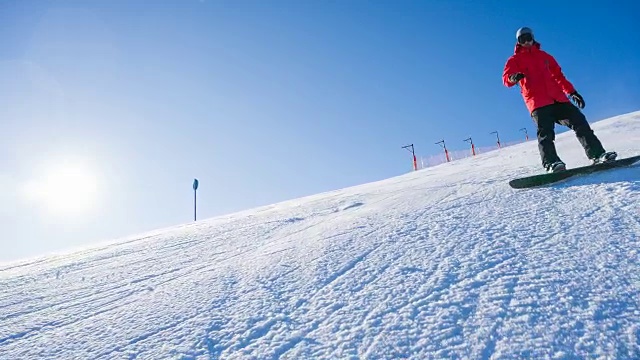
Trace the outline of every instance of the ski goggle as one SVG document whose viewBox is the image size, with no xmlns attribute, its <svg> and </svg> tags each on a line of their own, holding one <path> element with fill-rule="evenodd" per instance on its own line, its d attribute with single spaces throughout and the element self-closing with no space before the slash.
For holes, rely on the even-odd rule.
<svg viewBox="0 0 640 360">
<path fill-rule="evenodd" d="M 520 35 L 517 40 L 518 40 L 518 43 L 523 44 L 530 41 L 533 41 L 533 35 L 530 33 L 527 33 Z"/>
</svg>

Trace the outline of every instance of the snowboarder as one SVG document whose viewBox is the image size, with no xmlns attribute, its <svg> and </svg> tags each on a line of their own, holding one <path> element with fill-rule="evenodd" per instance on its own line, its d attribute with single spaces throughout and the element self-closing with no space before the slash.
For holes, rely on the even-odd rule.
<svg viewBox="0 0 640 360">
<path fill-rule="evenodd" d="M 615 160 L 617 153 L 606 151 L 590 126 L 585 116 L 580 110 L 584 108 L 585 102 L 583 98 L 566 78 L 554 57 L 540 49 L 540 44 L 534 38 L 531 28 L 523 27 L 516 31 L 516 42 L 514 54 L 506 61 L 502 78 L 505 86 L 510 87 L 520 85 L 522 95 L 526 105 L 537 128 L 538 145 L 543 167 L 549 172 L 554 172 L 566 170 L 566 164 L 559 158 L 554 144 L 555 136 L 555 123 L 568 127 L 575 132 L 577 138 L 584 149 L 588 158 L 597 163 Z M 576 104 L 573 105 L 569 98 Z"/>
</svg>

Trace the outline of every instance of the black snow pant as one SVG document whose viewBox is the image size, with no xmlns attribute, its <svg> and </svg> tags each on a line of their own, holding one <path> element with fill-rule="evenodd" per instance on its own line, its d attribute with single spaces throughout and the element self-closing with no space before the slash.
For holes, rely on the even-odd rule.
<svg viewBox="0 0 640 360">
<path fill-rule="evenodd" d="M 597 158 L 605 152 L 601 143 L 594 133 L 583 113 L 576 106 L 568 102 L 556 103 L 536 109 L 530 114 L 537 126 L 537 131 L 538 145 L 542 163 L 545 168 L 548 165 L 560 160 L 555 147 L 555 132 L 554 128 L 556 123 L 568 127 L 575 132 L 576 137 L 584 149 L 586 154 L 589 159 L 593 159 Z"/>
</svg>

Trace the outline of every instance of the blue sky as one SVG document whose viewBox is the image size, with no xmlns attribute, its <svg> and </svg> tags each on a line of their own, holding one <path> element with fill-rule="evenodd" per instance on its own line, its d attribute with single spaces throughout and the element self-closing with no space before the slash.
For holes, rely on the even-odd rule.
<svg viewBox="0 0 640 360">
<path fill-rule="evenodd" d="M 502 141 L 520 140 L 522 126 L 536 132 L 517 89 L 504 88 L 500 77 L 505 61 L 513 52 L 517 27 L 531 26 L 543 48 L 556 57 L 568 78 L 586 99 L 585 113 L 590 121 L 640 109 L 640 25 L 636 17 L 640 10 L 636 1 L 607 2 L 409 1 L 306 1 L 186 1 L 45 1 L 0 1 L 0 220 L 1 262 L 87 245 L 192 220 L 192 178 L 199 178 L 199 218 L 205 218 L 399 175 L 412 169 L 408 153 L 400 147 L 413 142 L 418 155 L 425 156 L 441 152 L 436 142 L 444 138 L 451 149 L 466 148 L 463 139 L 472 136 L 477 146 L 493 145 L 495 138 L 490 132 L 498 130 Z M 50 175 L 75 171 L 77 176 L 66 177 Z M 615 143 L 604 146 L 615 151 Z"/>
</svg>

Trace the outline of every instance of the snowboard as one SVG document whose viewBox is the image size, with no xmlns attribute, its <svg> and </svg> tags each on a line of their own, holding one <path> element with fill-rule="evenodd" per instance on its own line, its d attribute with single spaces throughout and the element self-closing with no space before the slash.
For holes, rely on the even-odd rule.
<svg viewBox="0 0 640 360">
<path fill-rule="evenodd" d="M 517 189 L 536 187 L 554 183 L 578 175 L 588 174 L 605 170 L 632 165 L 640 160 L 640 155 L 630 157 L 616 160 L 604 163 L 590 165 L 569 169 L 554 173 L 547 173 L 518 178 L 510 180 L 509 184 L 512 188 Z"/>
</svg>

